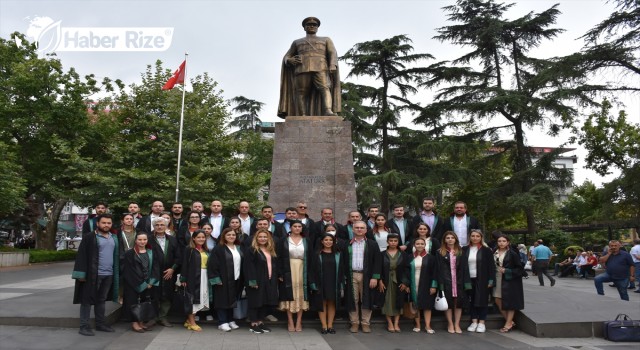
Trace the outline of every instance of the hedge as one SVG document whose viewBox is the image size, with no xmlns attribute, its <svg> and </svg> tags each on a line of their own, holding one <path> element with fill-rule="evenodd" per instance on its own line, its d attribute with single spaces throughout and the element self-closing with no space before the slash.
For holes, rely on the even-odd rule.
<svg viewBox="0 0 640 350">
<path fill-rule="evenodd" d="M 30 254 L 29 263 L 39 263 L 46 262 L 65 261 L 74 260 L 78 251 L 70 250 L 65 250 L 57 251 L 37 249 L 19 249 L 8 247 L 0 247 L 0 252 L 23 252 L 28 251 Z"/>
</svg>

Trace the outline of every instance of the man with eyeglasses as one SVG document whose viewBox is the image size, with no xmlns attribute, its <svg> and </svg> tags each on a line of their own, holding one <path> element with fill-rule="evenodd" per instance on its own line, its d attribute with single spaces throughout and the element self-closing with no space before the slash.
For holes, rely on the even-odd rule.
<svg viewBox="0 0 640 350">
<path fill-rule="evenodd" d="M 162 276 L 159 287 L 154 287 L 154 299 L 159 301 L 159 308 L 158 317 L 155 322 L 166 327 L 172 327 L 167 318 L 172 303 L 175 284 L 181 263 L 181 251 L 179 243 L 175 237 L 166 234 L 167 220 L 159 216 L 152 221 L 153 229 L 149 242 L 152 248 L 154 260 L 157 258 L 160 265 Z"/>
<path fill-rule="evenodd" d="M 280 99 L 278 110 L 278 116 L 282 118 L 289 116 L 336 116 L 341 110 L 341 98 L 340 79 L 338 69 L 338 54 L 331 39 L 327 37 L 320 37 L 316 35 L 321 21 L 315 17 L 308 17 L 301 22 L 306 33 L 305 37 L 295 40 L 284 57 L 282 64 Z"/>
<path fill-rule="evenodd" d="M 300 220 L 303 224 L 303 225 L 306 229 L 305 233 L 308 233 L 310 229 L 313 225 L 315 221 L 311 219 L 308 214 L 308 205 L 303 201 L 299 201 L 296 206 L 296 210 L 298 214 L 298 220 Z"/>
<path fill-rule="evenodd" d="M 379 247 L 375 240 L 366 239 L 367 225 L 364 221 L 354 221 L 352 225 L 354 235 L 347 248 L 348 265 L 347 286 L 345 294 L 348 311 L 351 325 L 350 330 L 351 333 L 357 333 L 361 324 L 363 333 L 371 333 L 370 320 L 374 302 L 373 294 L 380 278 L 382 261 Z"/>
</svg>

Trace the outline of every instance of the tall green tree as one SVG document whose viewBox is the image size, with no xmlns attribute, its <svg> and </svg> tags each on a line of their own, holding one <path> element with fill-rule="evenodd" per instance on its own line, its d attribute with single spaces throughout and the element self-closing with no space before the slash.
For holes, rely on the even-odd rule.
<svg viewBox="0 0 640 350">
<path fill-rule="evenodd" d="M 586 159 L 587 167 L 595 171 L 602 176 L 609 174 L 616 170 L 620 171 L 620 175 L 609 183 L 605 184 L 602 192 L 603 208 L 608 208 L 612 218 L 616 216 L 627 218 L 640 216 L 640 156 L 640 125 L 628 122 L 624 111 L 620 111 L 616 116 L 611 113 L 612 106 L 608 100 L 604 100 L 600 112 L 593 113 L 588 117 L 578 133 L 578 141 L 588 152 Z"/>
<path fill-rule="evenodd" d="M 231 103 L 235 105 L 231 111 L 237 114 L 229 124 L 232 127 L 239 128 L 239 133 L 244 133 L 248 131 L 256 132 L 258 126 L 261 122 L 259 114 L 262 110 L 264 103 L 241 96 L 238 96 L 231 99 Z"/>
<path fill-rule="evenodd" d="M 96 145 L 88 132 L 91 128 L 87 101 L 102 88 L 111 89 L 111 80 L 105 79 L 100 83 L 91 75 L 82 77 L 72 68 L 65 71 L 60 61 L 52 54 L 39 58 L 34 44 L 27 41 L 22 34 L 14 33 L 9 41 L 0 37 L 0 75 L 3 83 L 0 89 L 0 143 L 8 146 L 7 159 L 14 155 L 20 167 L 9 167 L 10 171 L 17 171 L 23 180 L 15 189 L 24 195 L 30 209 L 39 213 L 29 215 L 38 248 L 54 249 L 58 217 L 68 201 L 77 196 L 81 196 L 83 177 L 77 172 L 78 166 L 88 166 L 83 170 L 92 171 L 93 157 Z M 47 217 L 46 229 L 42 231 L 35 220 L 40 214 Z M 26 191 L 21 191 L 21 183 L 26 185 Z"/>
<path fill-rule="evenodd" d="M 532 233 L 536 231 L 535 207 L 552 201 L 551 193 L 544 183 L 550 178 L 554 180 L 552 186 L 563 186 L 569 180 L 568 173 L 554 170 L 550 161 L 537 161 L 534 165 L 525 134 L 526 127 L 545 129 L 549 134 L 556 135 L 562 128 L 570 125 L 579 112 L 571 103 L 576 97 L 558 96 L 550 83 L 555 77 L 539 75 L 551 62 L 545 59 L 528 56 L 543 40 L 551 40 L 563 31 L 553 27 L 560 12 L 557 5 L 539 13 L 530 13 L 512 20 L 505 18 L 506 12 L 514 5 L 498 3 L 492 0 L 460 0 L 454 5 L 444 7 L 450 21 L 455 23 L 438 29 L 436 39 L 467 48 L 469 51 L 453 61 L 441 62 L 431 66 L 432 78 L 422 81 L 422 87 L 439 88 L 434 102 L 422 110 L 414 121 L 428 125 L 443 117 L 457 121 L 463 130 L 477 134 L 498 132 L 503 130 L 514 136 L 510 141 L 501 143 L 497 149 L 507 160 L 511 166 L 511 175 L 484 198 L 489 203 L 508 203 L 512 211 L 522 211 L 526 217 L 528 231 Z"/>
<path fill-rule="evenodd" d="M 362 179 L 363 183 L 377 183 L 380 188 L 380 197 L 381 212 L 388 212 L 390 205 L 390 193 L 394 185 L 398 184 L 398 174 L 393 168 L 389 151 L 391 147 L 391 136 L 398 125 L 401 107 L 407 104 L 407 98 L 417 92 L 416 83 L 426 72 L 424 68 L 413 66 L 425 60 L 434 58 L 429 54 L 420 54 L 414 53 L 411 39 L 405 35 L 398 35 L 387 39 L 368 41 L 354 45 L 341 59 L 350 66 L 351 70 L 347 77 L 371 77 L 377 80 L 379 84 L 375 89 L 369 89 L 367 97 L 375 108 L 372 125 L 378 133 L 373 144 L 380 157 L 380 161 L 376 166 L 375 173 L 368 178 Z"/>
</svg>

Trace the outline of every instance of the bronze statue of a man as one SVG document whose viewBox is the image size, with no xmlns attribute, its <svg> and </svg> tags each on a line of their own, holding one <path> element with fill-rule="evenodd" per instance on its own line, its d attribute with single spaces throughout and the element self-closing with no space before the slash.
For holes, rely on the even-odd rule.
<svg viewBox="0 0 640 350">
<path fill-rule="evenodd" d="M 316 35 L 321 20 L 315 17 L 308 17 L 301 22 L 306 33 L 305 37 L 295 40 L 284 57 L 282 65 L 280 97 L 278 109 L 278 116 L 282 118 L 289 116 L 334 116 L 341 111 L 341 94 L 337 52 L 331 39 L 327 37 L 320 37 Z"/>
</svg>

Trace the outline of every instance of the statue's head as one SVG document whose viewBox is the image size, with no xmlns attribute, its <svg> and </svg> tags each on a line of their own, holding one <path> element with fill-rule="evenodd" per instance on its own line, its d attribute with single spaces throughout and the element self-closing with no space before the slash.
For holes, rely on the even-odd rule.
<svg viewBox="0 0 640 350">
<path fill-rule="evenodd" d="M 316 17 L 308 17 L 304 19 L 303 18 L 302 25 L 304 28 L 307 24 L 308 23 L 315 23 L 319 27 L 321 23 L 319 19 Z"/>
</svg>

